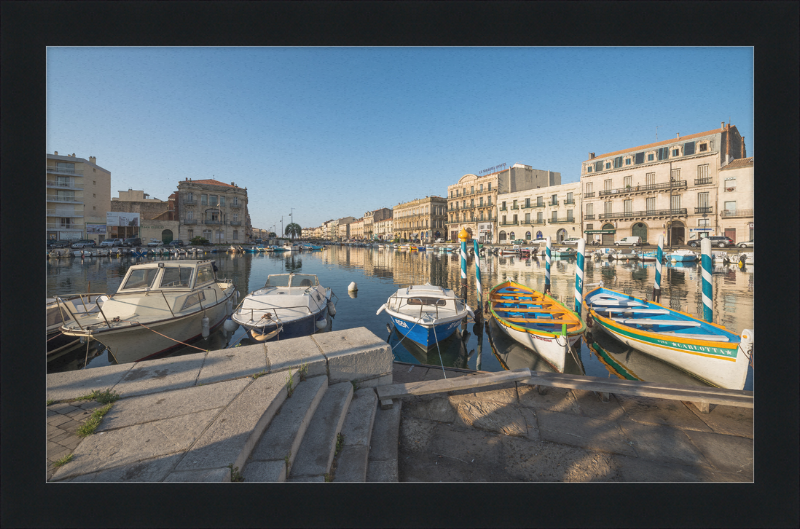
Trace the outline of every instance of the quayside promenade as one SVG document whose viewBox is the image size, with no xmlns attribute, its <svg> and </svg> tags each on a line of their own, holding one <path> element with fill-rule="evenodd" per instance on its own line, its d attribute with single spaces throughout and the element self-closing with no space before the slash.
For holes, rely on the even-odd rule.
<svg viewBox="0 0 800 529">
<path fill-rule="evenodd" d="M 628 394 L 544 386 L 566 385 L 527 370 L 487 373 L 393 362 L 390 346 L 363 327 L 283 341 L 121 365 L 47 375 L 47 480 L 54 482 L 278 482 L 472 482 L 555 481 L 678 482 L 753 482 L 753 408 L 709 403 L 704 414 L 692 402 L 632 394 Z M 76 433 L 104 404 L 78 398 L 106 390 L 117 397 L 91 434 L 81 438 Z"/>
</svg>

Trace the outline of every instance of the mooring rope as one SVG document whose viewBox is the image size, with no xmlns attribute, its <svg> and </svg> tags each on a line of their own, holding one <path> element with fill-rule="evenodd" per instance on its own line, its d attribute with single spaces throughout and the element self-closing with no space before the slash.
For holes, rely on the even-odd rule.
<svg viewBox="0 0 800 529">
<path fill-rule="evenodd" d="M 439 346 L 438 338 L 436 334 L 435 326 L 434 324 L 433 329 L 435 338 L 440 360 L 440 364 L 442 368 L 444 378 L 447 379 L 445 371 L 443 367 L 443 363 Z"/>
<path fill-rule="evenodd" d="M 150 328 L 145 325 L 138 322 L 131 321 L 131 323 L 136 323 L 141 326 L 145 328 L 170 340 L 183 345 L 194 348 L 200 351 L 207 352 L 209 351 L 206 349 L 202 349 L 192 345 L 176 340 Z"/>
<path fill-rule="evenodd" d="M 60 332 L 51 338 L 46 341 L 48 342 L 54 339 L 63 334 L 63 332 Z"/>
<path fill-rule="evenodd" d="M 407 335 L 402 335 L 401 339 L 398 342 L 392 349 L 392 351 L 398 346 Z M 418 322 L 414 324 L 411 329 L 409 329 L 408 333 L 410 333 L 413 328 L 420 322 Z"/>
</svg>

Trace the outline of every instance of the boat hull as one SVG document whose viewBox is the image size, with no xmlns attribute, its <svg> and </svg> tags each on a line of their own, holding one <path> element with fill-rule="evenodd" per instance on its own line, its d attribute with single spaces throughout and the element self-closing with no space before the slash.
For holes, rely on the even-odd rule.
<svg viewBox="0 0 800 529">
<path fill-rule="evenodd" d="M 501 319 L 494 318 L 501 330 L 516 342 L 534 351 L 556 370 L 561 373 L 564 372 L 568 353 L 567 343 L 571 347 L 580 340 L 580 335 L 567 336 L 560 336 L 536 333 L 532 331 L 523 331 L 512 327 L 507 324 Z"/>
<path fill-rule="evenodd" d="M 422 324 L 408 321 L 391 314 L 390 318 L 394 326 L 400 334 L 421 346 L 426 348 L 434 346 L 437 341 L 441 342 L 453 334 L 461 322 L 463 318 L 436 324 Z"/>
<path fill-rule="evenodd" d="M 249 335 L 254 339 L 260 342 L 276 341 L 312 335 L 320 331 L 316 325 L 318 321 L 325 321 L 327 317 L 328 311 L 326 302 L 322 310 L 303 317 L 287 321 L 283 321 L 282 331 L 269 338 L 262 338 L 270 335 L 277 329 L 277 325 L 269 325 L 262 327 L 255 327 L 242 324 L 247 330 Z"/>
<path fill-rule="evenodd" d="M 739 341 L 723 342 L 680 337 L 675 335 L 667 336 L 657 332 L 650 332 L 621 325 L 609 318 L 600 314 L 594 309 L 590 309 L 586 302 L 592 300 L 589 293 L 584 303 L 593 321 L 592 330 L 601 329 L 627 346 L 659 359 L 676 368 L 690 374 L 708 384 L 717 387 L 740 390 L 744 388 L 748 371 L 749 359 L 741 349 Z M 648 302 L 648 307 L 657 308 L 674 311 L 654 302 Z"/>
</svg>

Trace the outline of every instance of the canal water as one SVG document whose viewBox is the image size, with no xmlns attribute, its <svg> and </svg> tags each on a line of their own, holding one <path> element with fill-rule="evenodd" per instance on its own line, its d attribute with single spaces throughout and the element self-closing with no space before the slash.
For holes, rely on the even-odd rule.
<svg viewBox="0 0 800 529">
<path fill-rule="evenodd" d="M 418 252 L 333 245 L 324 251 L 293 253 L 287 255 L 207 253 L 202 257 L 215 259 L 218 267 L 217 277 L 232 278 L 242 296 L 263 286 L 269 274 L 295 272 L 316 274 L 323 286 L 331 288 L 337 298 L 336 315 L 330 321 L 329 331 L 364 326 L 388 342 L 397 361 L 492 371 L 527 367 L 542 371 L 552 371 L 549 365 L 531 351 L 509 339 L 491 321 L 482 331 L 471 324 L 462 324 L 460 331 L 432 349 L 424 350 L 389 328 L 390 321 L 386 312 L 376 316 L 377 309 L 400 287 L 428 282 L 460 292 L 459 253 Z M 589 345 L 583 338 L 564 371 L 568 373 L 695 385 L 704 385 L 700 381 L 653 358 L 628 347 L 600 332 L 594 332 Z M 79 259 L 47 259 L 47 296 L 85 292 L 115 293 L 130 265 L 144 260 L 122 256 Z M 753 327 L 753 264 L 741 269 L 735 264 L 715 266 L 712 274 L 714 322 L 723 325 L 736 334 Z M 584 278 L 585 285 L 603 281 L 606 287 L 640 297 L 651 296 L 656 264 L 592 259 L 587 257 Z M 700 265 L 678 263 L 663 266 L 661 304 L 698 316 L 703 316 Z M 490 255 L 480 259 L 484 298 L 492 286 L 509 279 L 540 290 L 545 286 L 545 259 Z M 49 372 L 105 366 L 113 362 L 100 343 L 91 342 L 47 365 Z M 572 308 L 574 301 L 576 259 L 553 259 L 551 269 L 551 290 L 553 295 Z M 206 339 L 193 344 L 202 349 L 213 350 L 250 343 L 243 328 L 228 334 L 221 328 Z M 477 308 L 477 299 L 474 256 L 468 256 L 468 305 Z M 753 371 L 751 366 L 744 389 L 753 391 Z M 197 353 L 197 349 L 185 346 L 171 355 Z M 354 282 L 359 286 L 357 292 L 348 292 L 348 285 Z M 148 257 L 148 261 L 171 258 Z"/>
</svg>

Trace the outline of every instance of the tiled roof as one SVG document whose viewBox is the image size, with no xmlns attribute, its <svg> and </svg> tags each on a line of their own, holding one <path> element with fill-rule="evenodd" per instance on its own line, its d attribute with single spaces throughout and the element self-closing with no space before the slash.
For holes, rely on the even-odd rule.
<svg viewBox="0 0 800 529">
<path fill-rule="evenodd" d="M 191 180 L 190 183 L 202 184 L 220 186 L 229 187 L 233 188 L 238 187 L 212 179 L 205 179 L 203 180 Z"/>
<path fill-rule="evenodd" d="M 631 148 L 603 154 L 599 155 L 594 158 L 585 160 L 586 161 L 596 161 L 605 157 L 614 156 L 635 151 L 651 149 L 656 147 L 668 145 L 690 140 L 701 137 L 724 132 L 722 129 L 715 129 L 708 131 L 689 135 L 678 138 L 671 138 L 667 140 Z M 731 129 L 736 128 L 732 124 Z"/>
<path fill-rule="evenodd" d="M 737 159 L 733 161 L 726 166 L 721 169 L 722 170 L 734 169 L 738 169 L 750 166 L 754 166 L 753 157 L 748 157 L 750 158 L 745 158 Z"/>
</svg>

